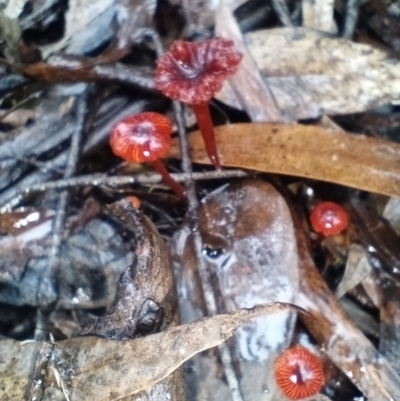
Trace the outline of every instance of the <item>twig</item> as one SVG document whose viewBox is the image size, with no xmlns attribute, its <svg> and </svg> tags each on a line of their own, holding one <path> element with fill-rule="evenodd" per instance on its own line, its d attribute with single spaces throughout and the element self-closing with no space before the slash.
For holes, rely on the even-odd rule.
<svg viewBox="0 0 400 401">
<path fill-rule="evenodd" d="M 63 189 L 72 187 L 93 186 L 97 187 L 106 186 L 119 186 L 131 184 L 137 184 L 154 185 L 162 182 L 162 177 L 158 174 L 142 174 L 134 176 L 108 176 L 104 174 L 89 175 L 64 179 L 37 184 L 29 186 L 22 190 L 0 208 L 0 213 L 5 213 L 10 211 L 20 203 L 26 195 L 36 192 L 44 192 L 56 189 Z M 191 177 L 195 180 L 203 180 L 227 178 L 240 177 L 245 177 L 249 174 L 242 170 L 225 170 L 223 171 L 213 171 L 190 173 L 174 173 L 170 175 L 178 182 L 187 182 Z"/>
<path fill-rule="evenodd" d="M 4 205 L 12 202 L 16 198 L 20 198 L 11 208 L 18 204 L 22 200 L 25 189 L 40 185 L 48 180 L 53 176 L 55 171 L 59 170 L 63 171 L 65 167 L 68 157 L 67 151 L 65 151 L 51 160 L 43 163 L 43 166 L 41 166 L 34 172 L 19 180 L 18 185 L 14 185 L 6 189 L 0 193 L 0 205 Z M 8 211 L 12 209 L 6 210 Z"/>
<path fill-rule="evenodd" d="M 59 197 L 56 212 L 53 223 L 53 228 L 52 241 L 48 259 L 48 264 L 51 271 L 51 275 L 55 283 L 58 283 L 59 274 L 58 263 L 58 258 L 67 214 L 69 199 L 69 191 L 66 189 L 61 192 Z M 84 130 L 87 112 L 87 100 L 89 92 L 89 86 L 88 84 L 76 106 L 77 119 L 74 131 L 71 140 L 70 150 L 64 174 L 64 179 L 67 179 L 74 175 L 79 159 L 81 148 L 82 134 Z M 38 308 L 38 318 L 35 333 L 35 340 L 43 340 L 46 334 L 44 320 L 49 315 Z M 41 294 L 40 286 L 48 284 L 40 282 L 39 287 L 38 294 Z M 44 305 L 48 310 L 49 306 L 46 303 L 40 302 L 37 304 Z"/>
<path fill-rule="evenodd" d="M 29 158 L 20 157 L 16 158 L 16 160 L 22 163 L 24 163 L 32 166 L 44 171 L 51 171 L 58 174 L 62 175 L 64 170 L 60 168 L 55 165 L 55 168 L 52 168 L 52 163 L 51 165 L 48 161 L 46 162 L 42 162 L 37 160 L 33 158 Z"/>
<path fill-rule="evenodd" d="M 199 207 L 196 191 L 195 182 L 192 176 L 192 166 L 189 154 L 189 148 L 186 135 L 186 131 L 184 119 L 180 102 L 173 102 L 175 118 L 177 123 L 180 142 L 180 147 L 182 158 L 182 169 L 188 176 L 186 183 L 186 192 L 188 200 L 188 211 L 190 226 L 192 233 L 197 264 L 198 269 L 208 315 L 216 315 L 218 312 L 216 298 L 213 290 L 209 273 L 202 254 L 203 247 L 203 243 L 199 227 L 198 205 Z M 243 401 L 243 397 L 240 391 L 239 382 L 234 369 L 231 355 L 229 349 L 225 343 L 218 346 L 224 370 L 231 393 L 233 401 Z M 222 174 L 218 170 L 215 174 Z"/>
<path fill-rule="evenodd" d="M 345 21 L 344 24 L 343 37 L 349 39 L 353 38 L 354 31 L 357 23 L 361 1 L 362 0 L 347 0 L 346 11 Z"/>
<path fill-rule="evenodd" d="M 20 107 L 25 104 L 29 102 L 30 100 L 35 99 L 42 95 L 43 91 L 38 91 L 31 94 L 24 99 L 20 102 L 8 110 L 0 116 L 0 122 L 2 121 L 13 112 Z"/>
</svg>

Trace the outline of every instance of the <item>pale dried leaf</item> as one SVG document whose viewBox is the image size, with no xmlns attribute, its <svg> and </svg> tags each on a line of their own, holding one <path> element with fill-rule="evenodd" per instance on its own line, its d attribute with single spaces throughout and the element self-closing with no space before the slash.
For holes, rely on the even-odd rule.
<svg viewBox="0 0 400 401">
<path fill-rule="evenodd" d="M 106 13 L 109 9 L 109 25 L 102 23 L 103 34 L 106 29 L 110 30 L 108 31 L 111 36 L 111 20 L 115 12 L 111 8 L 114 0 L 69 0 L 68 9 L 65 16 L 65 32 L 62 39 L 57 44 L 48 46 L 43 53 L 45 58 L 53 52 L 59 51 L 70 44 L 74 39 L 74 37 L 79 37 L 81 42 L 81 48 L 83 40 L 84 41 L 92 40 L 90 41 L 95 42 L 99 39 L 95 35 L 91 35 L 91 38 L 86 38 L 86 31 L 91 30 L 91 25 L 94 21 L 99 23 L 101 15 Z"/>
<path fill-rule="evenodd" d="M 363 247 L 356 244 L 352 244 L 349 249 L 346 265 L 345 272 L 343 277 L 335 293 L 336 297 L 339 298 L 346 294 L 350 290 L 362 282 L 371 272 L 372 268 L 369 262 L 365 251 Z"/>
<path fill-rule="evenodd" d="M 245 168 L 259 171 L 298 176 L 336 183 L 359 189 L 391 196 L 400 196 L 400 174 L 398 166 L 400 161 L 400 145 L 386 140 L 358 135 L 325 130 L 321 127 L 302 125 L 287 125 L 260 123 L 256 124 L 234 124 L 216 127 L 216 138 L 222 164 L 226 166 Z M 206 164 L 210 164 L 204 149 L 204 145 L 200 133 L 196 132 L 190 135 L 191 157 L 194 162 Z M 175 140 L 171 152 L 171 157 L 179 157 L 179 149 L 178 144 Z"/>
<path fill-rule="evenodd" d="M 360 112 L 389 102 L 400 97 L 400 63 L 388 54 L 372 46 L 353 42 L 342 38 L 332 38 L 321 32 L 300 28 L 279 28 L 248 33 L 244 35 L 248 49 L 261 73 L 265 83 L 276 102 L 280 111 L 287 120 L 294 120 L 318 117 L 323 114 L 344 114 Z"/>
<path fill-rule="evenodd" d="M 396 232 L 398 234 L 400 234 L 400 198 L 396 198 L 392 197 L 394 198 L 390 198 L 385 207 L 383 212 L 383 216 L 389 223 Z"/>
<path fill-rule="evenodd" d="M 266 315 L 278 313 L 292 309 L 300 310 L 292 305 L 278 303 L 276 304 L 262 305 L 246 310 L 240 310 L 224 315 L 218 315 L 186 325 L 176 327 L 154 335 L 126 341 L 114 341 L 93 337 L 82 337 L 60 342 L 53 345 L 43 342 L 22 343 L 12 340 L 0 341 L 0 399 L 6 401 L 25 399 L 26 394 L 35 394 L 44 382 L 44 387 L 57 387 L 57 381 L 63 385 L 71 401 L 103 401 L 118 400 L 126 396 L 137 393 L 152 386 L 169 375 L 187 360 L 197 353 L 223 343 L 240 326 Z M 35 366 L 39 366 L 43 375 L 47 358 L 49 362 L 46 380 L 38 382 L 32 373 Z"/>
<path fill-rule="evenodd" d="M 18 18 L 19 16 L 22 12 L 25 6 L 25 4 L 30 0 L 9 0 L 8 4 L 7 5 L 4 10 L 4 14 L 7 18 L 14 19 Z"/>
<path fill-rule="evenodd" d="M 179 5 L 182 9 L 186 24 L 184 36 L 190 36 L 197 33 L 203 34 L 214 25 L 214 19 L 215 11 L 219 4 L 221 0 L 205 0 L 201 1 L 185 0 L 168 0 L 168 2 L 175 5 Z"/>
<path fill-rule="evenodd" d="M 21 36 L 21 30 L 18 23 L 18 21 L 15 17 L 14 19 L 7 17 L 4 10 L 0 10 L 0 41 L 2 49 L 2 53 L 7 60 L 11 62 L 19 62 L 19 46 L 18 46 Z"/>
<path fill-rule="evenodd" d="M 303 27 L 322 31 L 333 34 L 338 34 L 338 29 L 336 23 L 334 19 L 334 8 L 335 4 L 334 0 L 302 0 L 302 15 Z"/>
</svg>

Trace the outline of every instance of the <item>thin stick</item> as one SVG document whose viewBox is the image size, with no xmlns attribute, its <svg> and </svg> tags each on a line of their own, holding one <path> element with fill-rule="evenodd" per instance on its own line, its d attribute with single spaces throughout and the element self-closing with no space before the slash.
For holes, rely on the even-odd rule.
<svg viewBox="0 0 400 401">
<path fill-rule="evenodd" d="M 0 116 L 0 122 L 3 120 L 13 112 L 20 107 L 27 103 L 31 100 L 38 98 L 42 95 L 43 91 L 38 91 L 31 94 L 24 99 L 22 101 L 15 105 Z"/>
<path fill-rule="evenodd" d="M 348 0 L 347 3 L 346 8 L 346 12 L 344 25 L 343 36 L 344 38 L 351 39 L 353 36 L 356 26 L 358 18 L 360 5 L 361 4 L 361 0 Z"/>
<path fill-rule="evenodd" d="M 162 177 L 158 174 L 141 174 L 133 176 L 108 176 L 104 174 L 89 175 L 53 181 L 49 181 L 44 183 L 32 185 L 20 191 L 16 196 L 6 203 L 0 209 L 0 213 L 4 213 L 9 212 L 21 202 L 26 195 L 36 192 L 44 192 L 56 189 L 63 189 L 73 187 L 91 186 L 96 187 L 108 186 L 115 187 L 132 184 L 152 185 L 157 184 L 162 182 Z M 249 175 L 246 171 L 236 170 L 211 171 L 191 173 L 172 173 L 171 176 L 176 182 L 187 182 L 191 176 L 194 180 L 204 180 L 240 177 L 245 177 Z"/>
<path fill-rule="evenodd" d="M 203 243 L 199 227 L 199 220 L 198 209 L 199 205 L 196 192 L 195 183 L 192 176 L 192 166 L 189 154 L 189 148 L 186 135 L 186 129 L 181 106 L 177 101 L 173 102 L 175 118 L 177 123 L 180 142 L 180 146 L 182 158 L 182 168 L 185 173 L 189 174 L 186 184 L 186 193 L 188 200 L 188 212 L 193 239 L 194 243 L 194 247 L 200 279 L 208 315 L 214 315 L 218 313 L 216 298 L 212 286 L 210 276 L 202 255 Z M 244 401 L 240 388 L 239 381 L 235 372 L 231 355 L 227 345 L 224 343 L 218 347 L 228 384 L 232 397 L 232 401 Z"/>
<path fill-rule="evenodd" d="M 280 20 L 283 25 L 289 27 L 293 27 L 293 24 L 290 15 L 289 10 L 284 0 L 272 0 L 272 6 L 274 10 L 278 16 Z"/>
<path fill-rule="evenodd" d="M 68 208 L 69 200 L 69 191 L 66 189 L 60 193 L 55 216 L 53 222 L 53 228 L 52 241 L 48 259 L 48 264 L 51 271 L 51 275 L 58 288 L 59 272 L 58 258 L 60 250 Z M 77 120 L 74 132 L 72 136 L 70 150 L 64 174 L 64 179 L 68 179 L 75 173 L 81 149 L 81 143 L 87 112 L 87 99 L 89 91 L 89 85 L 87 85 L 76 107 L 77 113 Z M 38 317 L 34 335 L 36 340 L 43 340 L 46 335 L 46 322 L 49 315 L 48 312 L 51 307 L 50 300 L 45 299 L 39 301 L 41 307 L 38 311 Z M 39 283 L 38 294 L 46 293 L 41 291 L 40 287 L 48 285 L 47 281 Z"/>
</svg>

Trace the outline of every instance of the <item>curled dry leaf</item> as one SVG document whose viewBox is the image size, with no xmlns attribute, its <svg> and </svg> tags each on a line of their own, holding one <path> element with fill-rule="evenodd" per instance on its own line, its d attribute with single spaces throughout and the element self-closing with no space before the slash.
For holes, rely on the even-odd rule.
<svg viewBox="0 0 400 401">
<path fill-rule="evenodd" d="M 400 175 L 398 167 L 400 160 L 400 145 L 392 142 L 377 138 L 370 138 L 365 136 L 331 131 L 315 126 L 294 124 L 290 125 L 261 123 L 251 124 L 234 124 L 216 127 L 216 140 L 223 166 L 237 167 L 267 172 L 311 178 L 343 185 L 372 192 L 393 196 L 400 196 Z M 192 161 L 199 163 L 209 164 L 199 132 L 191 134 L 189 138 Z M 174 141 L 171 153 L 171 157 L 179 157 L 179 149 L 178 142 Z"/>
<path fill-rule="evenodd" d="M 130 241 L 135 250 L 130 265 L 125 269 L 118 282 L 116 295 L 113 304 L 100 316 L 92 323 L 83 328 L 80 334 L 95 335 L 109 339 L 129 339 L 158 332 L 175 326 L 179 323 L 177 299 L 174 278 L 170 258 L 167 247 L 152 222 L 126 199 L 124 199 L 109 206 L 109 210 L 115 219 L 121 222 L 121 227 L 129 232 Z M 168 401 L 169 397 L 177 401 L 185 400 L 182 371 L 178 369 L 163 380 L 135 395 L 130 401 L 146 399 L 148 401 Z"/>
<path fill-rule="evenodd" d="M 118 340 L 132 338 L 157 332 L 179 322 L 177 310 L 177 299 L 175 291 L 175 283 L 169 255 L 165 244 L 153 223 L 127 200 L 122 200 L 109 206 L 110 212 L 122 223 L 121 228 L 130 229 L 129 235 L 132 246 L 135 250 L 128 266 L 122 274 L 117 285 L 117 292 L 113 303 L 104 314 L 98 317 L 94 323 L 83 328 L 81 334 L 88 335 L 95 335 L 110 339 Z"/>
<path fill-rule="evenodd" d="M 160 333 L 132 340 L 122 341 L 115 341 L 91 337 L 83 337 L 52 344 L 44 342 L 27 342 L 23 343 L 12 340 L 0 340 L 0 400 L 15 400 L 30 399 L 37 394 L 37 387 L 58 387 L 56 376 L 64 389 L 68 391 L 70 401 L 101 401 L 118 400 L 126 396 L 137 393 L 155 384 L 170 374 L 183 363 L 197 353 L 220 344 L 233 334 L 238 327 L 265 315 L 278 313 L 292 309 L 302 311 L 292 305 L 279 303 L 258 306 L 248 310 L 240 310 L 224 315 L 217 315 L 203 320 L 169 329 Z"/>
</svg>

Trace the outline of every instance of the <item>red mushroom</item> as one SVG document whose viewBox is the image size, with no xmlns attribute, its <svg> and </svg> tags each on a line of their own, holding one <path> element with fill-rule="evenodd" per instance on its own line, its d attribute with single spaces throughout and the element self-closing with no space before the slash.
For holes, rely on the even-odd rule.
<svg viewBox="0 0 400 401">
<path fill-rule="evenodd" d="M 323 371 L 323 367 L 321 359 L 306 348 L 302 346 L 296 346 L 285 351 L 277 358 L 274 364 L 274 373 L 276 382 L 283 394 L 291 400 L 301 400 L 318 394 L 325 381 Z"/>
<path fill-rule="evenodd" d="M 155 73 L 155 87 L 171 98 L 190 104 L 194 111 L 206 148 L 207 153 L 211 161 L 216 168 L 221 168 L 216 146 L 214 129 L 210 115 L 208 104 L 209 100 L 221 89 L 224 81 L 236 72 L 238 65 L 242 58 L 241 54 L 235 50 L 232 40 L 217 37 L 212 39 L 193 43 L 179 40 L 175 41 L 168 52 L 161 56 L 157 61 L 157 67 Z"/>
<path fill-rule="evenodd" d="M 310 218 L 311 223 L 314 231 L 319 233 L 320 232 L 325 236 L 337 235 L 348 227 L 348 216 L 345 210 L 339 205 L 333 202 L 327 201 L 329 202 L 323 202 L 317 205 L 312 211 Z"/>
<path fill-rule="evenodd" d="M 182 199 L 184 199 L 184 190 L 176 181 L 172 179 L 160 158 L 166 155 L 170 147 L 172 129 L 172 125 L 168 118 L 158 113 L 152 112 L 146 112 L 128 117 L 122 120 L 113 127 L 110 138 L 110 145 L 114 154 L 128 162 L 135 163 L 151 162 L 155 169 L 162 177 L 165 183 Z"/>
</svg>

